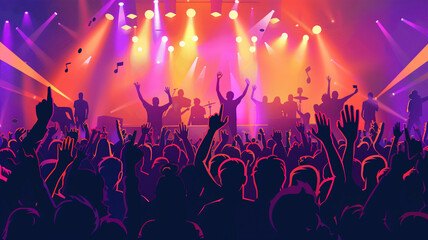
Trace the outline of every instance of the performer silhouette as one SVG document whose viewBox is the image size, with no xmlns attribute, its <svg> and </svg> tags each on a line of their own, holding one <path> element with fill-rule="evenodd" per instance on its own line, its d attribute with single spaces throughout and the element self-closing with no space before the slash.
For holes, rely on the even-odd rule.
<svg viewBox="0 0 428 240">
<path fill-rule="evenodd" d="M 54 111 L 53 115 L 51 119 L 51 122 L 56 122 L 58 123 L 61 130 L 65 133 L 65 126 L 70 129 L 71 125 L 74 124 L 75 124 L 73 116 L 73 112 L 71 108 L 67 107 L 58 107 L 55 103 L 54 105 Z"/>
<path fill-rule="evenodd" d="M 76 125 L 76 129 L 77 127 L 79 129 L 88 118 L 89 109 L 88 104 L 88 102 L 83 99 L 83 94 L 81 91 L 78 96 L 79 96 L 79 99 L 74 102 L 74 107 L 75 111 L 74 116 Z"/>
<path fill-rule="evenodd" d="M 206 111 L 204 107 L 200 105 L 200 101 L 201 102 L 199 98 L 195 98 L 194 101 L 194 105 L 195 106 L 191 107 L 191 111 L 189 120 L 188 125 L 204 125 L 208 124 L 208 119 L 204 117 L 206 113 Z"/>
<path fill-rule="evenodd" d="M 153 97 L 152 102 L 153 106 L 146 101 L 145 101 L 141 94 L 140 89 L 140 85 L 137 81 L 134 85 L 135 85 L 138 95 L 139 98 L 147 112 L 148 119 L 147 122 L 151 123 L 151 124 L 153 131 L 153 135 L 156 139 L 160 134 L 163 125 L 162 120 L 162 116 L 163 114 L 168 108 L 172 103 L 172 100 L 169 87 L 166 87 L 164 91 L 168 95 L 169 101 L 168 103 L 162 106 L 159 106 L 159 98 L 157 97 Z"/>
<path fill-rule="evenodd" d="M 217 72 L 217 81 L 216 90 L 220 103 L 224 105 L 224 117 L 228 116 L 229 120 L 226 126 L 228 127 L 232 136 L 236 136 L 237 132 L 237 115 L 236 111 L 237 107 L 247 92 L 249 87 L 249 83 L 250 83 L 248 79 L 246 79 L 246 87 L 241 96 L 240 96 L 236 99 L 234 99 L 234 94 L 231 90 L 226 93 L 226 99 L 224 98 L 220 92 L 220 80 L 223 75 L 220 71 L 218 74 Z"/>
<path fill-rule="evenodd" d="M 289 95 L 288 96 L 288 101 L 286 102 L 284 102 L 283 107 L 284 117 L 291 119 L 296 119 L 296 115 L 298 108 L 297 102 L 294 101 L 294 98 L 292 94 L 291 94 Z"/>
<path fill-rule="evenodd" d="M 409 99 L 407 111 L 409 115 L 407 126 L 408 131 L 411 132 L 413 128 L 413 124 L 414 125 L 420 129 L 420 117 L 422 116 L 423 112 L 422 104 L 426 101 L 428 101 L 428 96 L 423 98 L 421 98 L 421 97 L 416 90 L 413 90 L 409 96 Z"/>
<path fill-rule="evenodd" d="M 178 96 L 176 96 L 172 97 L 172 103 L 171 107 L 167 112 L 164 118 L 164 123 L 168 125 L 179 125 L 182 121 L 181 115 L 185 112 L 181 112 L 182 108 L 189 108 L 191 105 L 191 100 L 185 97 L 184 96 L 184 92 L 181 88 L 178 92 Z"/>
<path fill-rule="evenodd" d="M 268 109 L 268 105 L 269 105 L 267 96 L 263 96 L 262 101 L 259 101 L 254 98 L 254 94 L 257 87 L 254 85 L 252 89 L 251 100 L 255 103 L 256 107 L 256 110 L 258 114 L 258 119 L 259 123 L 265 124 L 269 121 L 267 119 Z"/>
<path fill-rule="evenodd" d="M 373 93 L 369 92 L 368 95 L 368 100 L 364 101 L 362 105 L 362 108 L 361 115 L 365 122 L 364 126 L 364 130 L 367 132 L 369 132 L 370 126 L 373 120 L 374 122 L 376 121 L 376 117 L 375 115 L 378 110 L 378 103 L 377 101 L 373 99 Z"/>
</svg>

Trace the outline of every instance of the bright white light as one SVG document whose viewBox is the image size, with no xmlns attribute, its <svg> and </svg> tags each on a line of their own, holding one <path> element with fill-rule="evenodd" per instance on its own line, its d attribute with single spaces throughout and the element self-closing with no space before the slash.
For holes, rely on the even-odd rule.
<svg viewBox="0 0 428 240">
<path fill-rule="evenodd" d="M 393 91 L 392 96 L 395 96 L 395 93 Z"/>
<path fill-rule="evenodd" d="M 251 46 L 249 49 L 250 52 L 253 53 L 257 50 L 256 49 L 254 46 Z"/>
<path fill-rule="evenodd" d="M 401 18 L 401 21 L 404 21 L 404 18 Z"/>
<path fill-rule="evenodd" d="M 132 42 L 136 43 L 137 41 L 138 43 L 139 38 L 137 36 L 133 36 L 132 38 Z"/>
<path fill-rule="evenodd" d="M 258 38 L 256 36 L 252 36 L 251 39 L 252 42 L 255 43 L 257 42 Z"/>
<path fill-rule="evenodd" d="M 380 22 L 378 21 L 380 20 L 376 20 L 376 23 Z"/>
<path fill-rule="evenodd" d="M 9 23 L 9 20 L 6 20 L 5 23 Z"/>
<path fill-rule="evenodd" d="M 155 62 L 158 64 L 160 64 L 160 61 Z"/>
<path fill-rule="evenodd" d="M 238 12 L 235 10 L 231 10 L 229 13 L 229 18 L 233 20 L 236 19 L 237 19 L 238 15 Z"/>
<path fill-rule="evenodd" d="M 235 0 L 235 3 L 239 3 L 239 0 Z"/>
<path fill-rule="evenodd" d="M 288 34 L 286 33 L 282 33 L 281 38 L 281 39 L 286 40 L 288 38 Z"/>
<path fill-rule="evenodd" d="M 196 13 L 196 11 L 194 9 L 190 8 L 186 11 L 187 16 L 191 18 L 195 17 Z"/>
<path fill-rule="evenodd" d="M 57 12 L 54 12 L 55 15 L 58 15 Z"/>
<path fill-rule="evenodd" d="M 138 49 L 138 52 L 142 52 L 142 47 L 138 47 L 137 51 Z"/>
<path fill-rule="evenodd" d="M 304 35 L 303 38 L 303 40 L 308 41 L 309 40 L 309 36 L 308 35 Z"/>
<path fill-rule="evenodd" d="M 236 36 L 236 41 L 237 43 L 241 43 L 242 41 L 242 37 L 238 36 L 237 38 Z"/>
<path fill-rule="evenodd" d="M 179 45 L 180 47 L 184 47 L 185 46 L 185 42 L 184 41 L 180 41 Z"/>
<path fill-rule="evenodd" d="M 315 34 L 317 34 L 321 33 L 322 29 L 319 25 L 316 25 L 312 28 L 312 32 Z"/>
<path fill-rule="evenodd" d="M 123 2 L 119 2 L 118 5 L 122 7 L 123 5 L 124 7 L 124 3 Z"/>
<path fill-rule="evenodd" d="M 168 37 L 167 36 L 163 36 L 162 38 L 162 42 L 166 43 L 168 41 Z"/>
<path fill-rule="evenodd" d="M 25 11 L 25 14 L 28 14 L 28 11 Z"/>
<path fill-rule="evenodd" d="M 169 46 L 168 49 L 169 52 L 173 52 L 174 51 L 174 47 L 173 46 Z"/>
<path fill-rule="evenodd" d="M 149 10 L 145 11 L 145 17 L 148 19 L 152 19 L 154 16 L 154 12 L 152 10 Z"/>
<path fill-rule="evenodd" d="M 198 36 L 194 35 L 192 38 L 192 40 L 196 42 L 197 40 L 198 42 Z"/>
</svg>

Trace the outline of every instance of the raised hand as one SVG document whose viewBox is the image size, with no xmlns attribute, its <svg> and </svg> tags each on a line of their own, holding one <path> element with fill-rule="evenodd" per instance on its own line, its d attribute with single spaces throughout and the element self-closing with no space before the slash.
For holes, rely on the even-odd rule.
<svg viewBox="0 0 428 240">
<path fill-rule="evenodd" d="M 223 103 L 220 108 L 220 112 L 213 115 L 209 118 L 209 129 L 212 130 L 216 131 L 224 126 L 228 121 L 228 117 L 227 117 L 223 120 L 222 121 L 223 113 Z"/>
<path fill-rule="evenodd" d="M 256 87 L 258 86 L 254 85 L 252 87 L 253 92 L 258 88 Z"/>
<path fill-rule="evenodd" d="M 139 82 L 135 82 L 134 85 L 136 88 L 138 92 L 140 90 L 140 86 L 141 86 Z"/>
<path fill-rule="evenodd" d="M 330 119 L 325 116 L 325 114 L 321 113 L 317 113 L 319 114 L 315 114 L 317 127 L 318 131 L 315 131 L 312 127 L 311 131 L 314 136 L 320 140 L 323 141 L 331 140 L 331 134 Z"/>
<path fill-rule="evenodd" d="M 47 125 L 51 118 L 53 114 L 53 102 L 51 93 L 51 89 L 52 88 L 48 87 L 47 94 L 47 98 L 41 101 L 36 107 L 36 112 L 37 118 L 39 122 L 45 124 L 43 125 Z"/>
<path fill-rule="evenodd" d="M 175 132 L 178 136 L 180 139 L 184 140 L 188 138 L 188 131 L 187 126 L 183 123 L 182 122 L 179 126 L 178 132 L 176 129 Z"/>
<path fill-rule="evenodd" d="M 77 142 L 79 134 L 79 130 L 77 129 L 72 128 L 67 134 L 67 136 L 68 136 L 74 139 L 74 142 L 78 143 Z"/>
<path fill-rule="evenodd" d="M 170 88 L 169 87 L 165 87 L 164 92 L 169 95 L 170 95 Z"/>
<path fill-rule="evenodd" d="M 228 142 L 229 136 L 229 135 L 226 130 L 222 130 L 221 132 L 220 130 L 221 142 Z"/>
<path fill-rule="evenodd" d="M 329 76 L 327 76 L 327 81 L 330 82 L 331 82 L 331 77 Z"/>
<path fill-rule="evenodd" d="M 281 142 L 282 140 L 282 134 L 281 130 L 273 130 L 273 135 L 271 136 L 273 140 L 277 143 Z"/>
<path fill-rule="evenodd" d="M 301 122 L 296 122 L 296 128 L 299 132 L 300 133 L 304 135 L 305 127 L 303 123 Z"/>
<path fill-rule="evenodd" d="M 148 134 L 151 129 L 151 123 L 145 123 L 147 124 L 143 124 L 141 127 L 142 134 Z"/>
<path fill-rule="evenodd" d="M 217 79 L 221 79 L 223 76 L 222 72 L 218 72 L 217 75 Z"/>
<path fill-rule="evenodd" d="M 132 136 L 129 142 L 126 143 L 125 146 L 122 151 L 122 161 L 124 161 L 127 169 L 128 174 L 129 173 L 134 170 L 135 170 L 135 166 L 140 160 L 144 155 L 143 151 L 141 150 L 135 145 L 136 131 L 134 131 Z"/>
<path fill-rule="evenodd" d="M 396 140 L 398 140 L 401 136 L 403 133 L 403 132 L 400 127 L 400 123 L 398 122 L 394 125 L 393 129 L 393 133 Z"/>
<path fill-rule="evenodd" d="M 27 130 L 23 128 L 18 128 L 17 130 L 16 128 L 15 135 L 15 139 L 19 142 L 21 141 L 21 137 L 27 132 Z"/>
<path fill-rule="evenodd" d="M 249 79 L 245 79 L 247 85 L 250 85 L 250 83 Z"/>
<path fill-rule="evenodd" d="M 58 160 L 56 164 L 56 167 L 65 170 L 70 163 L 74 160 L 73 152 L 74 144 L 75 143 L 74 139 L 70 137 L 66 137 L 63 141 L 61 146 L 58 145 Z"/>
<path fill-rule="evenodd" d="M 352 105 L 350 106 L 350 110 L 348 105 L 345 105 L 345 106 L 344 110 L 341 110 L 342 122 L 338 121 L 337 124 L 338 129 L 340 130 L 346 139 L 346 140 L 351 142 L 355 142 L 358 136 L 359 116 L 359 110 L 357 109 L 354 115 L 354 106 Z"/>
</svg>

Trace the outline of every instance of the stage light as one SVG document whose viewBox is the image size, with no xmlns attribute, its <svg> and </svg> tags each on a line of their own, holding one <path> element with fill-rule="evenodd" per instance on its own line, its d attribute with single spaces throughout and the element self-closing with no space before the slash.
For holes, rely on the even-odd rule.
<svg viewBox="0 0 428 240">
<path fill-rule="evenodd" d="M 61 24 L 62 23 L 58 22 L 58 25 L 61 26 Z"/>
<path fill-rule="evenodd" d="M 194 35 L 192 38 L 192 40 L 196 42 L 197 40 L 198 42 L 198 36 Z"/>
<path fill-rule="evenodd" d="M 376 23 L 380 22 L 378 21 L 380 20 L 376 20 Z"/>
<path fill-rule="evenodd" d="M 114 20 L 114 16 L 112 14 L 108 13 L 105 14 L 106 19 L 110 20 L 110 21 Z"/>
<path fill-rule="evenodd" d="M 252 42 L 255 43 L 257 42 L 258 38 L 256 36 L 252 36 L 251 39 Z"/>
<path fill-rule="evenodd" d="M 222 0 L 210 0 L 211 4 L 211 15 L 215 17 L 218 17 L 222 15 L 221 12 L 222 14 Z"/>
<path fill-rule="evenodd" d="M 332 18 L 331 23 L 335 23 L 335 20 L 333 19 Z"/>
<path fill-rule="evenodd" d="M 322 29 L 319 25 L 316 25 L 312 28 L 312 32 L 315 34 L 317 34 L 321 33 Z"/>
<path fill-rule="evenodd" d="M 303 40 L 308 41 L 309 40 L 309 36 L 308 35 L 304 35 L 303 38 Z"/>
<path fill-rule="evenodd" d="M 55 15 L 58 15 L 57 12 L 54 12 Z"/>
<path fill-rule="evenodd" d="M 238 12 L 235 10 L 231 10 L 229 13 L 229 18 L 233 20 L 236 19 L 237 19 L 238 15 Z"/>
<path fill-rule="evenodd" d="M 253 46 L 250 46 L 249 50 L 252 54 L 253 53 L 256 51 L 256 48 Z"/>
<path fill-rule="evenodd" d="M 173 46 L 169 46 L 168 49 L 169 52 L 173 52 L 174 51 L 174 47 Z"/>
<path fill-rule="evenodd" d="M 139 38 L 137 36 L 133 36 L 132 38 L 132 42 L 136 43 L 137 41 L 138 43 Z"/>
<path fill-rule="evenodd" d="M 239 3 L 239 0 L 235 0 L 235 3 Z"/>
<path fill-rule="evenodd" d="M 28 14 L 28 11 L 25 11 L 25 14 Z"/>
<path fill-rule="evenodd" d="M 131 19 L 133 19 L 137 18 L 137 15 L 133 14 L 128 14 L 127 17 Z"/>
<path fill-rule="evenodd" d="M 6 20 L 5 23 L 9 23 L 9 20 Z"/>
<path fill-rule="evenodd" d="M 404 18 L 401 18 L 401 21 L 404 21 Z"/>
<path fill-rule="evenodd" d="M 137 51 L 138 49 L 138 52 L 142 52 L 142 47 L 138 47 Z"/>
<path fill-rule="evenodd" d="M 165 0 L 164 2 L 165 12 L 165 16 L 171 18 L 175 17 L 176 15 L 176 0 Z"/>
<path fill-rule="evenodd" d="M 168 37 L 167 36 L 163 36 L 162 38 L 162 42 L 166 43 L 168 41 Z"/>
<path fill-rule="evenodd" d="M 294 25 L 297 27 L 299 27 L 299 24 Z"/>
<path fill-rule="evenodd" d="M 147 10 L 145 13 L 145 17 L 148 19 L 152 19 L 154 16 L 154 12 L 151 10 Z"/>
<path fill-rule="evenodd" d="M 180 47 L 184 47 L 185 46 L 185 42 L 184 41 L 180 41 L 179 45 Z"/>
<path fill-rule="evenodd" d="M 172 12 L 170 12 L 164 15 L 167 17 L 172 18 L 175 16 L 176 16 L 176 14 Z"/>
<path fill-rule="evenodd" d="M 392 96 L 395 96 L 395 93 L 393 91 Z"/>
<path fill-rule="evenodd" d="M 132 28 L 128 25 L 123 25 L 125 26 L 120 27 L 126 31 Z"/>
<path fill-rule="evenodd" d="M 160 64 L 160 61 L 156 61 L 157 64 Z"/>
<path fill-rule="evenodd" d="M 275 24 L 279 22 L 281 20 L 278 18 L 271 18 L 270 23 Z"/>
<path fill-rule="evenodd" d="M 120 7 L 124 6 L 124 3 L 123 2 L 119 2 L 118 4 Z"/>
<path fill-rule="evenodd" d="M 135 25 L 132 27 L 135 29 L 138 27 Z"/>
<path fill-rule="evenodd" d="M 215 17 L 220 17 L 221 15 L 222 14 L 218 12 L 214 12 L 210 14 Z"/>
<path fill-rule="evenodd" d="M 196 13 L 196 11 L 194 9 L 190 8 L 186 11 L 186 15 L 191 18 L 195 17 Z"/>
<path fill-rule="evenodd" d="M 237 43 L 241 43 L 242 41 L 242 37 L 238 36 L 237 38 L 236 36 L 236 41 Z"/>
<path fill-rule="evenodd" d="M 281 38 L 282 40 L 286 40 L 288 38 L 288 34 L 286 33 L 282 33 Z"/>
</svg>

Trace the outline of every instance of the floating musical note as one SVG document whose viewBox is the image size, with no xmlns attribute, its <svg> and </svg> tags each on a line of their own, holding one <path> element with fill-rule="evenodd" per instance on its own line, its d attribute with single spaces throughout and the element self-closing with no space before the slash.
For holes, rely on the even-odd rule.
<svg viewBox="0 0 428 240">
<path fill-rule="evenodd" d="M 65 73 L 67 73 L 69 71 L 68 66 L 68 65 L 72 63 L 70 62 L 68 63 L 66 63 L 65 66 L 66 66 Z"/>
<path fill-rule="evenodd" d="M 94 16 L 93 19 L 89 21 L 88 26 L 91 26 L 92 22 L 95 22 L 96 20 L 96 19 Z"/>
<path fill-rule="evenodd" d="M 115 68 L 114 73 L 118 73 L 119 66 L 123 66 L 123 62 L 118 62 L 117 65 L 116 70 Z"/>
<path fill-rule="evenodd" d="M 311 68 L 309 65 L 305 70 L 305 71 L 308 77 L 307 80 L 308 85 L 310 82 L 311 84 L 311 79 L 309 73 L 309 72 L 311 69 Z"/>
</svg>

